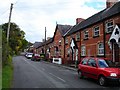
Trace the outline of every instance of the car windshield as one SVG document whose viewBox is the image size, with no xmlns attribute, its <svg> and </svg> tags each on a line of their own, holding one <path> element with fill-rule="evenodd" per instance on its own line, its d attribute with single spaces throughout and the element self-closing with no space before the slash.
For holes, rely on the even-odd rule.
<svg viewBox="0 0 120 90">
<path fill-rule="evenodd" d="M 98 62 L 99 67 L 103 68 L 114 67 L 115 67 L 115 65 L 111 60 L 107 60 L 99 59 Z"/>
</svg>

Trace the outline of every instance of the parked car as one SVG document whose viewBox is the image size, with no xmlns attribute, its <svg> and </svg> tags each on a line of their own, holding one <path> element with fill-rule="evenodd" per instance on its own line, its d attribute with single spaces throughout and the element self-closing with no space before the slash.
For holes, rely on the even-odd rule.
<svg viewBox="0 0 120 90">
<path fill-rule="evenodd" d="M 40 61 L 40 55 L 38 54 L 33 54 L 31 60 L 34 61 Z"/>
<path fill-rule="evenodd" d="M 31 59 L 33 54 L 34 53 L 26 53 L 25 57 L 29 59 Z"/>
<path fill-rule="evenodd" d="M 115 65 L 111 60 L 99 58 L 88 57 L 84 58 L 83 59 L 78 66 L 78 74 L 81 79 L 83 76 L 87 76 L 85 77 L 96 79 L 98 81 L 99 85 L 103 86 L 107 84 L 107 82 L 116 82 L 120 83 L 120 68 L 116 67 Z"/>
</svg>

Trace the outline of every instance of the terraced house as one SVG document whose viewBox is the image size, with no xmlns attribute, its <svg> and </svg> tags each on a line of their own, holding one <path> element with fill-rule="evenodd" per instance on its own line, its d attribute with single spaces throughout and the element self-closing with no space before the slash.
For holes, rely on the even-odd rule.
<svg viewBox="0 0 120 90">
<path fill-rule="evenodd" d="M 58 59 L 62 61 L 62 64 L 64 64 L 64 54 L 65 56 L 64 47 L 64 35 L 70 30 L 72 26 L 70 25 L 65 25 L 57 24 L 56 27 L 53 38 L 54 52 L 53 60 L 56 59 L 57 60 Z"/>
<path fill-rule="evenodd" d="M 73 64 L 73 63 L 81 61 L 81 59 L 87 56 L 95 57 L 108 58 L 112 60 L 117 63 L 120 62 L 120 1 L 116 0 L 112 0 L 110 3 L 111 0 L 106 0 L 106 8 L 90 17 L 85 20 L 81 18 L 77 18 L 76 21 L 76 25 L 73 26 L 69 25 L 63 25 L 57 24 L 55 30 L 53 38 L 53 40 L 47 44 L 48 48 L 47 52 L 49 53 L 49 58 L 54 59 L 60 59 L 62 60 L 62 64 Z M 40 46 L 39 51 L 40 53 L 44 53 L 44 44 Z"/>
<path fill-rule="evenodd" d="M 96 57 L 110 58 L 111 59 L 115 62 L 120 62 L 120 26 L 119 28 L 120 20 L 120 2 L 117 0 L 112 0 L 115 2 L 109 2 L 109 0 L 107 0 L 106 3 L 106 8 L 103 10 L 90 17 L 87 19 L 76 25 L 66 34 L 65 39 L 66 43 L 65 44 L 65 60 L 67 60 L 67 62 L 71 62 L 79 61 L 83 58 L 87 56 Z M 111 34 L 116 30 L 119 31 L 117 35 L 117 39 Z M 112 48 L 110 48 L 110 46 L 111 44 Z M 110 43 L 110 45 L 109 44 L 107 43 Z M 113 36 L 113 38 L 111 37 Z"/>
</svg>

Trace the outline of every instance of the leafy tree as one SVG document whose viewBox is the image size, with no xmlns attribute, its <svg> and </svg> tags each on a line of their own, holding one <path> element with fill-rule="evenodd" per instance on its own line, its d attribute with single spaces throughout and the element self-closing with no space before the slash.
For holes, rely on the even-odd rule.
<svg viewBox="0 0 120 90">
<path fill-rule="evenodd" d="M 23 51 L 26 46 L 27 46 L 28 42 L 25 38 L 25 32 L 24 31 L 20 29 L 18 25 L 14 23 L 11 23 L 9 35 L 9 44 L 12 50 L 12 53 L 15 54 L 19 54 L 20 51 Z M 2 25 L 3 32 L 5 37 L 7 37 L 7 31 L 8 23 L 6 23 Z"/>
<path fill-rule="evenodd" d="M 2 61 L 3 65 L 6 65 L 7 64 L 8 56 L 9 55 L 10 55 L 12 50 L 11 49 L 7 43 L 7 41 L 5 33 L 3 30 L 1 30 L 2 34 Z M 9 51 L 9 52 L 8 53 L 8 51 Z"/>
</svg>

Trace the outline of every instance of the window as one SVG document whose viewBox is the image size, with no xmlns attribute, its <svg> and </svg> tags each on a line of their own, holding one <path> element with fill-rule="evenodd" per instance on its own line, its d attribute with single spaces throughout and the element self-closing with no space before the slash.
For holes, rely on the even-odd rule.
<svg viewBox="0 0 120 90">
<path fill-rule="evenodd" d="M 59 50 L 57 46 L 56 45 L 55 51 L 58 52 L 58 50 Z"/>
<path fill-rule="evenodd" d="M 50 52 L 50 48 L 49 49 L 48 47 L 47 52 Z"/>
<path fill-rule="evenodd" d="M 88 62 L 88 65 L 94 67 L 96 67 L 96 61 L 94 59 L 90 59 Z"/>
<path fill-rule="evenodd" d="M 68 44 L 68 38 L 65 39 L 65 44 Z"/>
<path fill-rule="evenodd" d="M 104 55 L 104 44 L 103 43 L 99 43 L 98 46 L 98 55 Z"/>
<path fill-rule="evenodd" d="M 76 41 L 79 41 L 80 39 L 80 33 L 77 33 L 76 36 Z"/>
<path fill-rule="evenodd" d="M 99 36 L 99 26 L 98 26 L 94 28 L 93 31 L 93 35 L 94 37 Z"/>
<path fill-rule="evenodd" d="M 61 40 L 59 40 L 59 45 L 61 45 Z"/>
<path fill-rule="evenodd" d="M 113 20 L 109 20 L 111 21 L 106 22 L 106 33 L 111 33 L 113 31 L 114 27 Z"/>
<path fill-rule="evenodd" d="M 88 39 L 88 31 L 86 31 L 88 30 L 84 31 L 84 39 Z"/>
<path fill-rule="evenodd" d="M 88 58 L 87 60 L 86 58 L 82 60 L 81 64 L 86 65 L 87 65 Z"/>
<path fill-rule="evenodd" d="M 68 48 L 67 51 L 69 55 L 71 52 L 71 48 Z"/>
<path fill-rule="evenodd" d="M 99 67 L 104 68 L 109 67 L 105 60 L 100 59 L 98 62 Z"/>
<path fill-rule="evenodd" d="M 83 46 L 81 46 L 81 56 L 86 56 L 86 48 L 83 44 Z"/>
</svg>

